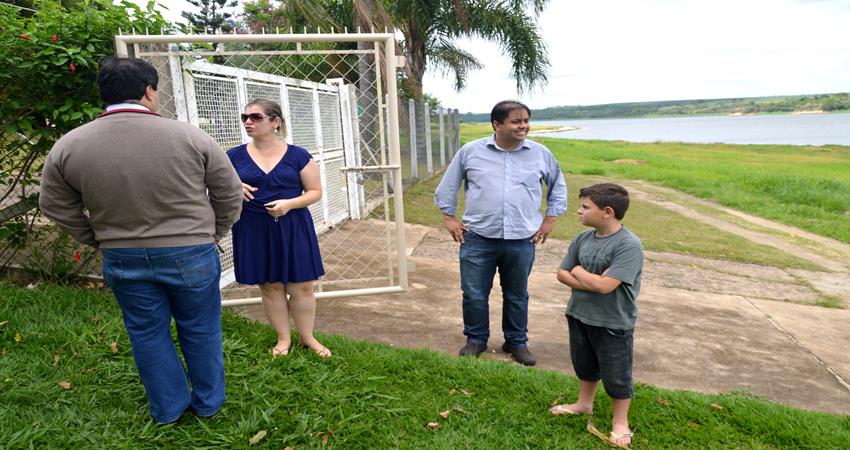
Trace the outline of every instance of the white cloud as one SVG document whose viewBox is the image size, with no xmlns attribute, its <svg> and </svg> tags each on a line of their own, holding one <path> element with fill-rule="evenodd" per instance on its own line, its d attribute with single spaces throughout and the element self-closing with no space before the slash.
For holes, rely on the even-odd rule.
<svg viewBox="0 0 850 450">
<path fill-rule="evenodd" d="M 625 0 L 575 1 L 553 0 L 539 21 L 552 63 L 548 86 L 531 95 L 519 96 L 509 75 L 510 63 L 500 53 L 497 44 L 480 41 L 464 41 L 464 46 L 478 56 L 486 65 L 485 69 L 471 74 L 469 88 L 459 93 L 452 91 L 450 82 L 431 72 L 426 75 L 425 90 L 441 99 L 446 106 L 457 107 L 462 111 L 486 112 L 498 99 L 520 98 L 534 108 L 563 105 L 701 98 L 741 97 L 850 91 L 850 18 L 850 1 L 803 2 L 787 0 L 708 1 L 702 0 Z"/>
<path fill-rule="evenodd" d="M 551 0 L 538 23 L 548 47 L 551 66 L 548 85 L 534 93 L 519 96 L 510 77 L 510 64 L 495 43 L 473 40 L 460 41 L 459 45 L 473 53 L 485 64 L 485 68 L 470 74 L 468 87 L 459 93 L 452 90 L 452 77 L 430 70 L 424 81 L 425 91 L 440 98 L 445 106 L 473 112 L 487 112 L 498 99 L 519 98 L 535 109 L 549 106 L 661 100 L 850 92 L 850 0 Z M 184 0 L 157 0 L 169 8 L 165 15 L 168 20 L 179 21 L 181 11 L 197 9 Z M 131 0 L 144 6 L 148 0 Z"/>
</svg>

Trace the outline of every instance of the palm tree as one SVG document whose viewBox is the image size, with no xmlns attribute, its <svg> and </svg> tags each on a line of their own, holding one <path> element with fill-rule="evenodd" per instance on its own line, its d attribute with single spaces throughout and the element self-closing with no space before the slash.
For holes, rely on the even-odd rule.
<svg viewBox="0 0 850 450">
<path fill-rule="evenodd" d="M 477 37 L 500 43 L 503 51 L 512 61 L 512 76 L 516 81 L 518 91 L 523 92 L 546 83 L 549 64 L 545 45 L 534 20 L 543 9 L 548 0 L 438 0 L 427 2 L 412 0 L 385 1 L 385 7 L 404 37 L 402 44 L 407 61 L 407 76 L 405 86 L 411 96 L 418 99 L 422 97 L 422 79 L 429 63 L 453 75 L 455 88 L 459 91 L 465 87 L 470 70 L 483 68 L 483 64 L 476 57 L 457 46 L 454 41 L 463 37 Z"/>
<path fill-rule="evenodd" d="M 454 41 L 463 37 L 477 37 L 500 43 L 503 51 L 512 61 L 512 76 L 516 81 L 518 91 L 525 92 L 546 83 L 549 64 L 546 47 L 534 21 L 549 0 L 284 0 L 280 6 L 294 23 L 304 23 L 323 28 L 375 29 L 382 30 L 388 25 L 400 31 L 404 37 L 401 46 L 407 60 L 403 88 L 410 97 L 420 99 L 423 93 L 422 80 L 429 63 L 453 75 L 455 88 L 459 90 L 465 87 L 470 70 L 482 68 L 483 64 L 473 55 L 457 46 Z"/>
</svg>

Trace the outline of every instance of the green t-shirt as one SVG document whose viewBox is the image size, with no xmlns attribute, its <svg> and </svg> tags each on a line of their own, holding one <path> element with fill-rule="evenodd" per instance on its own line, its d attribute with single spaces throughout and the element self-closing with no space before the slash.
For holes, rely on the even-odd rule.
<svg viewBox="0 0 850 450">
<path fill-rule="evenodd" d="M 599 275 L 608 270 L 607 275 L 623 282 L 611 293 L 603 294 L 574 289 L 567 307 L 566 314 L 588 325 L 621 330 L 626 330 L 634 328 L 637 316 L 636 300 L 640 291 L 643 262 L 643 249 L 639 238 L 623 226 L 618 232 L 599 239 L 594 228 L 581 233 L 574 238 L 560 267 L 568 271 L 580 264 L 588 272 Z"/>
</svg>

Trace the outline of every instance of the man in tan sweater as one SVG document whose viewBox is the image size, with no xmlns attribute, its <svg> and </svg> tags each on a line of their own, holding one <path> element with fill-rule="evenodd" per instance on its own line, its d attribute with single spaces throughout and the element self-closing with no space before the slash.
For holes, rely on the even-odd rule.
<svg viewBox="0 0 850 450">
<path fill-rule="evenodd" d="M 39 203 L 42 213 L 79 242 L 101 249 L 104 277 L 120 305 L 139 374 L 149 399 L 151 415 L 159 423 L 173 423 L 188 409 L 200 416 L 213 416 L 225 400 L 225 387 L 221 331 L 220 262 L 215 243 L 222 238 L 240 215 L 243 194 L 239 178 L 221 147 L 206 133 L 192 125 L 158 116 L 157 72 L 149 62 L 131 58 L 109 58 L 103 61 L 98 77 L 101 97 L 109 107 L 98 119 L 66 134 L 54 145 L 45 162 Z M 171 317 L 175 320 L 186 367 L 181 363 L 170 334 Z"/>
</svg>

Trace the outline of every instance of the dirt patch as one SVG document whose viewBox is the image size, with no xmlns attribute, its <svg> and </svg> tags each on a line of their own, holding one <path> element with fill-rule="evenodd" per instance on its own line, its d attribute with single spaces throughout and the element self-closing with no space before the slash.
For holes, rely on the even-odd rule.
<svg viewBox="0 0 850 450">
<path fill-rule="evenodd" d="M 850 279 L 845 250 L 850 247 L 840 242 L 821 254 L 781 236 L 750 230 L 675 202 L 676 195 L 649 194 L 630 185 L 626 188 L 653 202 L 728 231 L 734 227 L 738 234 L 761 243 L 766 235 L 784 251 L 822 263 L 828 272 L 783 269 L 668 253 L 646 252 L 643 287 L 638 303 L 640 311 L 636 330 L 634 372 L 636 380 L 663 387 L 709 392 L 743 391 L 794 407 L 850 415 L 850 366 L 845 355 L 850 311 L 810 306 L 826 295 L 850 308 Z M 425 348 L 454 356 L 464 343 L 458 263 L 458 245 L 444 231 L 409 224 L 407 252 L 411 268 L 409 290 L 405 293 L 319 300 L 317 311 L 316 330 L 402 347 Z M 538 247 L 534 269 L 529 279 L 529 343 L 538 360 L 537 368 L 572 374 L 564 313 L 570 290 L 556 281 L 554 275 L 568 247 L 568 241 L 551 239 Z M 481 357 L 510 362 L 502 350 L 500 286 L 495 282 L 490 298 L 490 350 Z M 238 308 L 247 317 L 265 321 L 260 306 Z M 769 229 L 784 230 L 788 227 L 754 218 L 753 223 Z M 830 244 L 824 237 L 815 242 Z"/>
<path fill-rule="evenodd" d="M 619 159 L 617 160 L 609 161 L 616 164 L 619 164 L 641 165 L 648 163 L 644 160 L 630 159 Z"/>
</svg>

